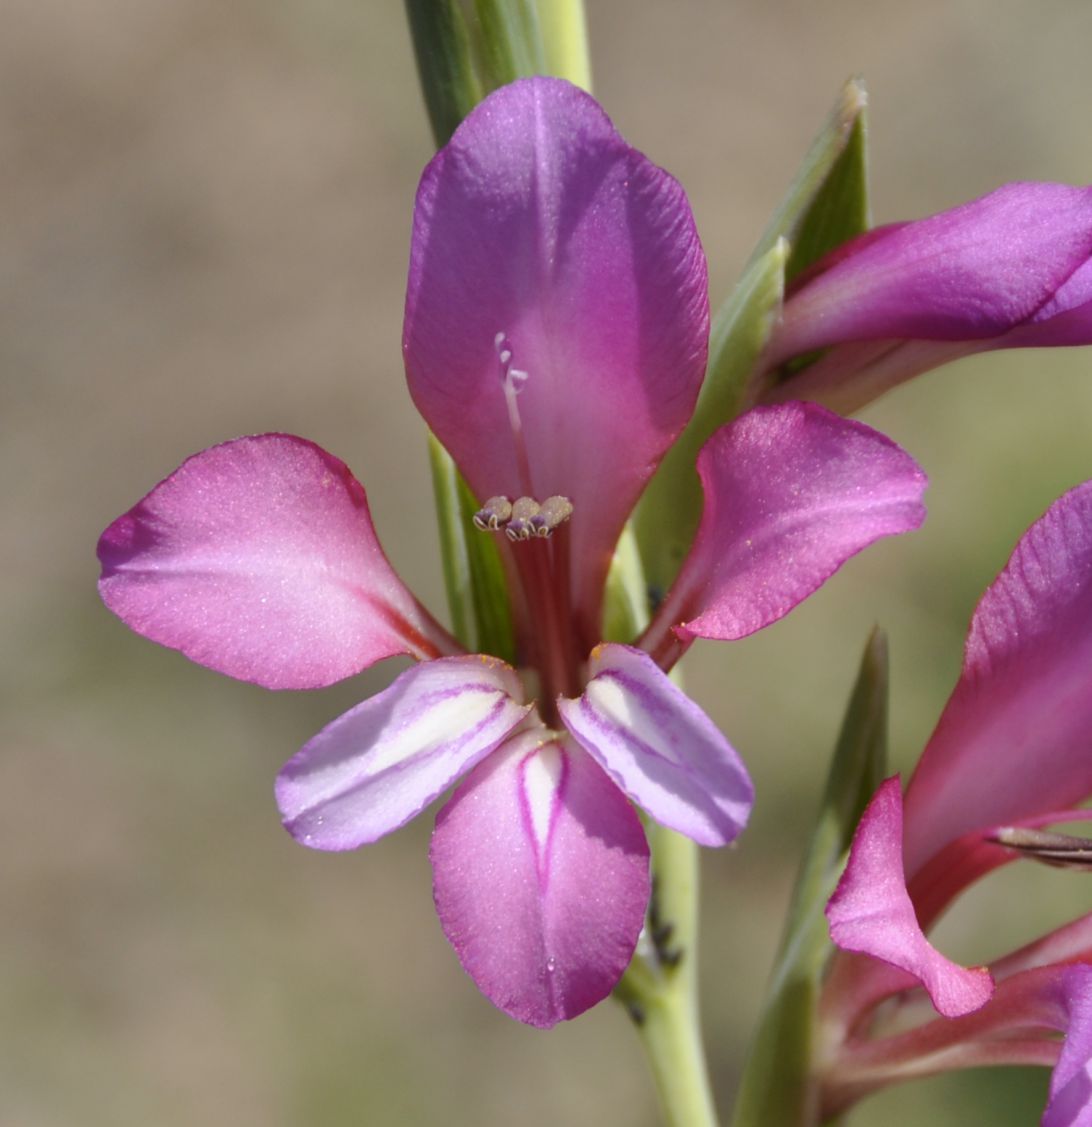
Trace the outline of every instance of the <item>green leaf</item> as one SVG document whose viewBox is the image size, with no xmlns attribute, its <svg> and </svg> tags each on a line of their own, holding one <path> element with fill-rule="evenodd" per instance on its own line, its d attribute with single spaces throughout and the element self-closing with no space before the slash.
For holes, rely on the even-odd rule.
<svg viewBox="0 0 1092 1127">
<path fill-rule="evenodd" d="M 444 145 L 466 114 L 489 92 L 518 78 L 536 74 L 556 74 L 590 90 L 590 65 L 582 0 L 442 0 L 405 0 L 420 78 L 433 131 L 438 146 Z"/>
<path fill-rule="evenodd" d="M 754 403 L 756 365 L 778 314 L 786 283 L 832 248 L 868 228 L 866 153 L 865 90 L 859 79 L 847 82 L 821 131 L 813 143 L 787 195 L 765 229 L 737 289 L 713 319 L 709 365 L 693 420 L 664 460 L 641 501 L 635 518 L 638 540 L 653 600 L 667 591 L 690 545 L 700 517 L 702 498 L 694 464 L 699 449 L 714 431 Z"/>
<path fill-rule="evenodd" d="M 860 816 L 886 775 L 888 731 L 888 693 L 889 667 L 886 634 L 876 627 L 867 641 L 854 688 L 835 750 L 809 851 L 795 888 L 788 928 L 790 934 L 809 917 L 815 904 L 825 905 L 832 878 L 837 878 Z"/>
<path fill-rule="evenodd" d="M 835 247 L 869 227 L 869 210 L 867 185 L 866 118 L 867 95 L 861 79 L 853 79 L 845 84 L 827 120 L 812 144 L 785 198 L 769 222 L 752 255 L 751 263 L 764 256 L 779 238 L 787 239 L 792 249 L 785 280 L 790 280 Z"/>
<path fill-rule="evenodd" d="M 884 776 L 887 754 L 888 659 L 885 635 L 877 629 L 868 640 L 836 748 L 810 845 L 797 876 L 788 917 L 761 1021 L 744 1071 L 732 1127 L 800 1127 L 813 1121 L 811 1074 L 816 1012 L 823 970 L 831 949 L 823 910 L 840 873 L 855 827 L 868 801 Z"/>
<path fill-rule="evenodd" d="M 420 80 L 433 133 L 438 147 L 446 143 L 457 126 L 484 94 L 471 56 L 470 41 L 462 9 L 458 0 L 405 0 Z"/>
<path fill-rule="evenodd" d="M 713 318 L 708 366 L 695 411 L 686 429 L 668 452 L 641 499 L 635 515 L 636 533 L 653 603 L 665 594 L 690 546 L 701 515 L 702 493 L 695 467 L 698 452 L 713 432 L 739 414 L 750 374 L 767 341 L 782 302 L 784 272 L 790 249 L 783 240 L 778 240 L 749 267 L 734 292 Z"/>
<path fill-rule="evenodd" d="M 444 578 L 455 636 L 468 651 L 494 655 L 512 663 L 516 658 L 509 600 L 502 566 L 496 544 L 491 534 L 479 532 L 471 522 L 479 504 L 449 455 L 437 439 L 429 434 L 429 451 L 440 536 Z"/>
<path fill-rule="evenodd" d="M 643 568 L 632 524 L 626 523 L 615 550 L 605 587 L 602 640 L 630 644 L 648 624 L 648 606 Z"/>
</svg>

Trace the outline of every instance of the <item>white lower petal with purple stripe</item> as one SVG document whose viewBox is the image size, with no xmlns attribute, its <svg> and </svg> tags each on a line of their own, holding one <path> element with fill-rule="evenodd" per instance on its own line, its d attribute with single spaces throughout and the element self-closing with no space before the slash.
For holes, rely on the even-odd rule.
<svg viewBox="0 0 1092 1127">
<path fill-rule="evenodd" d="M 753 800 L 753 788 L 742 761 L 708 716 L 678 688 L 645 652 L 611 642 L 595 648 L 589 662 L 589 679 L 583 697 L 558 701 L 564 725 L 616 783 L 657 821 L 707 846 L 722 846 L 732 841 L 745 827 Z"/>
<path fill-rule="evenodd" d="M 429 661 L 404 672 L 391 686 L 338 718 L 307 744 L 284 766 L 276 782 L 276 797 L 287 829 L 302 844 L 325 850 L 346 850 L 371 842 L 406 823 L 496 747 L 524 718 L 530 707 L 522 704 L 521 686 L 515 670 L 495 658 L 475 655 Z"/>
</svg>

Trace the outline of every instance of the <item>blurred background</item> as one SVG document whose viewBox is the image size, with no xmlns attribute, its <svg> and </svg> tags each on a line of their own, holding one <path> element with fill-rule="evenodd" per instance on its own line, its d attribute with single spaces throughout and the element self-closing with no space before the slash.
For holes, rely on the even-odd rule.
<svg viewBox="0 0 1092 1127">
<path fill-rule="evenodd" d="M 515 1025 L 483 1002 L 443 940 L 432 909 L 426 852 L 431 816 L 356 855 L 318 855 L 295 846 L 279 826 L 270 786 L 280 763 L 327 721 L 393 677 L 390 665 L 323 692 L 275 695 L 219 677 L 130 634 L 97 603 L 94 549 L 99 531 L 191 452 L 242 433 L 281 429 L 308 436 L 347 461 L 367 487 L 387 554 L 431 606 L 443 610 L 422 429 L 404 388 L 398 347 L 413 189 L 432 148 L 400 4 L 344 0 L 5 0 L 0 56 L 0 407 L 4 558 L 0 788 L 0 1122 L 6 1127 L 600 1124 L 652 1127 L 656 1117 L 637 1042 L 613 1002 L 548 1035 Z M 596 92 L 625 135 L 687 186 L 709 258 L 714 303 L 722 300 L 844 78 L 863 73 L 870 87 L 875 220 L 921 217 L 1015 179 L 1092 181 L 1091 6 L 1081 0 L 827 0 L 684 0 L 668 5 L 589 0 Z M 1062 491 L 1092 474 L 1092 351 L 985 356 L 916 380 L 870 408 L 865 417 L 918 456 L 933 480 L 927 528 L 866 553 L 788 620 L 744 643 L 694 648 L 687 682 L 748 760 L 760 795 L 754 822 L 735 850 L 705 856 L 705 1018 L 718 1097 L 728 1109 L 805 830 L 866 633 L 877 620 L 890 630 L 894 671 L 893 744 L 899 767 L 912 766 L 955 679 L 971 608 L 1023 529 Z M 1091 905 L 1088 887 L 1069 874 L 1011 867 L 945 921 L 939 941 L 954 957 L 981 962 Z M 1037 1123 L 1046 1074 L 997 1072 L 909 1085 L 860 1106 L 854 1125 Z"/>
</svg>

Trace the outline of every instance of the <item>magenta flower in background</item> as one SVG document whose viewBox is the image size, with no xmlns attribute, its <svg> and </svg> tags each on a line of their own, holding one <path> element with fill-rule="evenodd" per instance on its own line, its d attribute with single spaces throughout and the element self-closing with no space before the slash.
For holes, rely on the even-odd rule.
<svg viewBox="0 0 1092 1127">
<path fill-rule="evenodd" d="M 287 763 L 277 779 L 277 799 L 288 830 L 305 845 L 330 850 L 356 848 L 403 825 L 461 779 L 438 817 L 431 847 L 436 905 L 444 931 L 477 985 L 497 1006 L 524 1022 L 544 1026 L 575 1016 L 610 993 L 633 955 L 649 896 L 648 847 L 631 799 L 658 821 L 708 846 L 730 843 L 747 822 L 753 790 L 740 758 L 701 709 L 666 676 L 694 637 L 740 638 L 783 616 L 869 542 L 919 525 L 924 477 L 912 460 L 882 435 L 809 404 L 759 408 L 714 435 L 698 458 L 706 505 L 693 551 L 647 632 L 631 646 L 599 643 L 605 580 L 617 537 L 645 484 L 691 414 L 705 368 L 708 328 L 705 261 L 679 184 L 624 143 L 593 99 L 563 81 L 535 78 L 498 90 L 471 114 L 423 174 L 415 214 L 404 335 L 406 370 L 414 402 L 484 504 L 478 523 L 508 533 L 500 542 L 512 599 L 519 671 L 493 656 L 467 654 L 403 585 L 380 549 L 362 488 L 340 461 L 303 439 L 277 434 L 238 439 L 195 455 L 106 530 L 100 543 L 103 600 L 133 629 L 223 673 L 275 689 L 323 687 L 397 653 L 420 663 L 323 730 Z"/>
<path fill-rule="evenodd" d="M 828 1058 L 822 1079 L 827 1114 L 832 1114 L 869 1091 L 900 1078 L 989 1063 L 1035 1063 L 1055 1066 L 1045 1127 L 1076 1127 L 1092 1120 L 1092 912 L 1003 958 L 986 949 L 990 967 L 963 968 L 940 955 L 924 934 L 960 892 L 990 871 L 1024 854 L 1052 862 L 1088 864 L 1088 843 L 1044 831 L 1044 827 L 1091 817 L 1092 811 L 1079 805 L 1092 795 L 1092 481 L 1064 495 L 1022 538 L 1007 566 L 979 603 L 968 636 L 962 674 L 903 796 L 896 777 L 884 782 L 863 816 L 854 839 L 846 871 L 827 909 L 832 939 L 849 954 L 838 955 L 825 987 L 821 1018 Z M 919 1011 L 922 988 L 945 1021 L 925 1016 L 907 1032 L 907 1015 Z M 876 1007 L 884 1001 L 902 1031 L 885 1036 Z"/>
<path fill-rule="evenodd" d="M 914 222 L 898 223 L 870 230 L 833 251 L 793 283 L 764 360 L 774 370 L 794 359 L 824 350 L 817 360 L 767 390 L 765 402 L 808 398 L 842 412 L 851 412 L 906 379 L 959 357 L 990 349 L 1092 344 L 1092 189 L 1047 183 L 1012 183 L 957 208 Z"/>
</svg>

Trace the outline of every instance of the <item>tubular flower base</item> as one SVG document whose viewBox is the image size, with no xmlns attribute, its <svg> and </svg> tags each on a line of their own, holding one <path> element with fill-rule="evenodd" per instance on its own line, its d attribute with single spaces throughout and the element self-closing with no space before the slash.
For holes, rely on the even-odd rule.
<svg viewBox="0 0 1092 1127">
<path fill-rule="evenodd" d="M 631 645 L 599 642 L 606 573 L 623 524 L 663 455 L 689 419 L 705 369 L 708 329 L 705 262 L 685 197 L 675 181 L 625 144 L 592 98 L 561 81 L 535 78 L 498 90 L 471 113 L 423 174 L 415 213 L 404 335 L 405 366 L 414 403 L 484 504 L 474 523 L 499 540 L 514 612 L 518 670 L 489 654 L 467 654 L 402 584 L 378 545 L 363 489 L 340 461 L 303 439 L 278 434 L 238 439 L 192 457 L 102 535 L 102 598 L 129 627 L 222 673 L 277 689 L 325 686 L 397 653 L 418 661 L 385 690 L 335 720 L 287 762 L 275 791 L 287 830 L 304 845 L 326 850 L 355 849 L 403 825 L 457 783 L 438 816 L 431 847 L 436 905 L 444 932 L 482 993 L 516 1019 L 545 1028 L 584 1011 L 611 992 L 634 953 L 649 899 L 649 852 L 634 801 L 654 819 L 708 846 L 726 845 L 744 829 L 754 795 L 742 761 L 705 713 L 667 678 L 694 637 L 738 638 L 784 616 L 850 557 L 878 538 L 917 527 L 925 476 L 910 458 L 880 434 L 809 404 L 760 408 L 713 435 L 698 459 L 706 503 L 693 553 L 645 634 Z"/>
<path fill-rule="evenodd" d="M 1092 481 L 1063 496 L 1022 538 L 1009 563 L 978 605 L 968 637 L 962 675 L 903 797 L 897 779 L 885 781 L 860 820 L 846 871 L 827 909 L 833 941 L 848 954 L 837 955 L 821 1001 L 826 1060 L 821 1077 L 825 1110 L 832 1115 L 865 1093 L 899 1078 L 988 1063 L 1054 1064 L 1050 1101 L 1042 1122 L 1049 1127 L 1086 1127 L 1092 1115 L 1092 913 L 983 968 L 963 968 L 943 957 L 924 933 L 961 891 L 996 867 L 1022 857 L 1087 870 L 1092 864 L 1092 842 L 1046 831 L 1047 826 L 1092 818 L 1092 810 L 1080 806 L 1092 793 Z M 906 1031 L 885 1036 L 876 1006 L 894 997 L 908 1013 L 922 989 L 945 1020 L 926 1020 Z"/>
<path fill-rule="evenodd" d="M 1092 344 L 1092 189 L 1045 183 L 1012 183 L 971 202 L 928 218 L 874 229 L 835 249 L 794 283 L 765 359 L 773 372 L 795 359 L 822 351 L 818 359 L 766 388 L 766 402 L 808 398 L 843 412 L 853 411 L 897 384 L 958 357 L 992 349 Z"/>
</svg>

